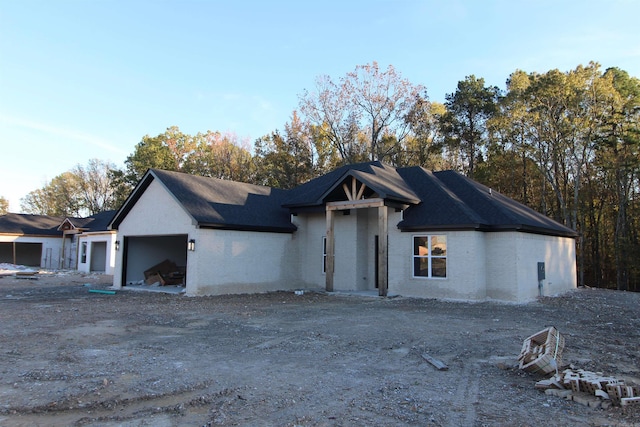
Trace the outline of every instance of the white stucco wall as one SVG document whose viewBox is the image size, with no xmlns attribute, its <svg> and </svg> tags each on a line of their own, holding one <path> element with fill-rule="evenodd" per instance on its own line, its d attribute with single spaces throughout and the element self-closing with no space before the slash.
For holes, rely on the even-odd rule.
<svg viewBox="0 0 640 427">
<path fill-rule="evenodd" d="M 514 232 L 484 233 L 477 232 L 484 237 L 485 242 L 486 254 L 485 252 L 487 267 L 486 271 L 487 279 L 487 297 L 491 299 L 507 301 L 518 301 L 518 285 L 517 268 L 525 261 L 520 257 L 523 255 L 517 253 L 517 243 L 518 235 L 523 233 Z"/>
<path fill-rule="evenodd" d="M 389 230 L 389 294 L 418 297 L 467 300 L 483 300 L 486 296 L 486 270 L 484 241 L 482 233 L 472 231 L 414 232 L 402 232 L 395 228 Z M 413 277 L 413 237 L 419 235 L 445 235 L 447 239 L 447 278 L 433 278 Z"/>
<path fill-rule="evenodd" d="M 76 249 L 77 257 L 77 271 L 89 273 L 91 266 L 91 261 L 94 255 L 92 251 L 94 247 L 93 243 L 104 242 L 106 246 L 105 274 L 112 275 L 114 274 L 115 262 L 115 257 L 116 253 L 115 248 L 116 232 L 86 233 L 78 236 L 78 248 Z M 85 262 L 82 262 L 81 251 L 82 243 L 87 242 L 87 254 Z"/>
<path fill-rule="evenodd" d="M 485 233 L 487 265 L 487 298 L 505 301 L 522 302 L 534 300 L 539 296 L 537 274 L 537 262 L 545 262 L 546 272 L 546 279 L 544 283 L 545 296 L 559 294 L 575 289 L 577 285 L 576 276 L 575 239 L 511 231 L 507 232 Z"/>
<path fill-rule="evenodd" d="M 295 270 L 300 286 L 306 289 L 313 289 L 315 288 L 324 289 L 326 282 L 325 275 L 323 271 L 323 237 L 326 236 L 326 222 L 324 212 L 320 213 L 303 214 L 292 217 L 292 221 L 298 228 L 292 237 L 293 248 L 297 254 L 298 261 Z"/>
<path fill-rule="evenodd" d="M 119 226 L 118 239 L 123 241 L 124 237 L 170 235 L 188 235 L 187 239 L 195 239 L 195 251 L 187 251 L 186 295 L 215 295 L 235 293 L 251 293 L 300 288 L 298 261 L 293 235 L 289 233 L 278 233 L 196 228 L 190 216 L 157 181 L 153 181 L 142 195 Z M 114 287 L 121 287 L 122 269 L 121 250 L 116 257 L 116 265 L 114 271 Z"/>
<path fill-rule="evenodd" d="M 63 257 L 63 240 L 62 236 L 58 237 L 38 236 L 27 236 L 5 235 L 0 235 L 0 242 L 13 243 L 42 243 L 42 248 L 39 267 L 50 269 L 57 269 L 61 267 L 61 261 Z"/>
<path fill-rule="evenodd" d="M 194 222 L 184 209 L 158 181 L 154 180 L 140 197 L 120 225 L 117 232 L 123 236 L 133 235 L 144 236 L 163 234 L 167 235 L 174 234 L 184 234 L 194 228 Z"/>
<path fill-rule="evenodd" d="M 577 288 L 576 253 L 575 240 L 571 238 L 566 238 L 523 233 L 513 233 L 519 235 L 514 239 L 516 243 L 516 250 L 519 261 L 517 270 L 518 296 L 519 301 L 535 300 L 538 295 L 537 262 L 545 262 L 545 280 L 543 280 L 543 296 L 552 296 L 564 293 Z"/>
<path fill-rule="evenodd" d="M 344 215 L 340 212 L 336 212 L 334 219 L 334 246 L 335 250 L 334 263 L 334 275 L 333 282 L 334 290 L 354 290 L 358 289 L 359 281 L 357 263 L 358 248 L 357 231 L 357 215 Z"/>
<path fill-rule="evenodd" d="M 199 229 L 195 231 L 196 251 L 189 253 L 187 295 L 206 295 L 250 293 L 297 289 L 302 287 L 297 274 L 297 253 L 294 249 L 293 236 L 289 233 L 277 233 L 224 230 Z"/>
</svg>

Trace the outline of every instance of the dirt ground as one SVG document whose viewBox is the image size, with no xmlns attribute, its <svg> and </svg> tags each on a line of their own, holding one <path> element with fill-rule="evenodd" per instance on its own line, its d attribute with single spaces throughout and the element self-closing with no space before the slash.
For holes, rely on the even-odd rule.
<svg viewBox="0 0 640 427">
<path fill-rule="evenodd" d="M 552 324 L 566 339 L 563 363 L 640 384 L 640 294 L 583 288 L 562 297 L 544 298 L 530 304 L 468 303 L 406 298 L 386 298 L 304 292 L 192 298 L 181 295 L 119 290 L 114 296 L 88 291 L 108 289 L 109 276 L 57 273 L 40 275 L 38 280 L 0 277 L 0 426 L 365 426 L 525 426 L 548 425 L 577 426 L 640 426 L 640 405 L 595 409 L 540 392 L 534 386 L 541 377 L 518 370 L 516 360 L 524 339 Z M 424 352 L 446 363 L 449 369 L 440 371 L 424 360 Z"/>
</svg>

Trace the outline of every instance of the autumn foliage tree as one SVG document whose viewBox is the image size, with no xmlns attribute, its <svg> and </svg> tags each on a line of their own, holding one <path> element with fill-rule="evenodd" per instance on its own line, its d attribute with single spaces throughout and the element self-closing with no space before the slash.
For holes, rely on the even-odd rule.
<svg viewBox="0 0 640 427">
<path fill-rule="evenodd" d="M 66 216 L 77 217 L 82 215 L 82 208 L 79 196 L 79 179 L 72 173 L 68 171 L 61 174 L 55 177 L 41 188 L 28 193 L 25 197 L 21 199 L 21 208 L 24 213 L 65 217 Z"/>
<path fill-rule="evenodd" d="M 325 136 L 336 149 L 345 163 L 353 163 L 367 160 L 381 160 L 390 159 L 401 150 L 402 143 L 411 130 L 409 124 L 405 119 L 425 91 L 421 85 L 414 85 L 400 75 L 391 64 L 385 71 L 381 71 L 376 61 L 371 64 L 360 65 L 336 83 L 327 75 L 317 78 L 315 92 L 304 91 L 300 98 L 300 110 L 310 124 L 325 132 Z"/>
<path fill-rule="evenodd" d="M 443 133 L 441 132 L 440 121 L 446 110 L 443 104 L 429 101 L 425 98 L 419 97 L 414 104 L 412 108 L 404 118 L 409 127 L 410 133 L 405 139 L 404 146 L 402 152 L 403 158 L 395 162 L 399 165 L 414 166 L 419 166 L 434 170 L 438 170 L 447 168 L 442 155 L 442 149 Z"/>
<path fill-rule="evenodd" d="M 178 170 L 188 173 L 198 175 L 243 182 L 252 182 L 254 173 L 253 159 L 247 143 L 240 142 L 235 134 L 209 131 L 205 133 L 199 133 L 191 138 L 193 149 L 184 156 L 184 162 Z"/>
<path fill-rule="evenodd" d="M 182 168 L 186 159 L 186 155 L 196 147 L 192 137 L 181 132 L 178 127 L 174 126 L 168 128 L 165 132 L 154 137 L 145 135 L 140 142 L 136 145 L 133 153 L 126 158 L 125 163 L 126 171 L 124 175 L 124 181 L 132 188 L 139 181 L 149 168 L 155 168 L 173 171 L 180 171 Z"/>
<path fill-rule="evenodd" d="M 4 214 L 8 213 L 9 207 L 9 202 L 5 197 L 1 196 L 0 197 L 0 215 L 4 215 Z"/>
<path fill-rule="evenodd" d="M 112 176 L 110 172 L 115 168 L 115 165 L 101 161 L 97 159 L 90 159 L 86 166 L 78 165 L 70 172 L 77 178 L 77 186 L 78 196 L 82 209 L 90 214 L 95 214 L 107 210 L 117 209 L 118 205 L 117 194 L 118 190 L 117 186 L 112 182 Z"/>
<path fill-rule="evenodd" d="M 294 110 L 290 123 L 285 124 L 283 134 L 277 131 L 256 140 L 254 145 L 255 149 L 255 164 L 257 169 L 256 180 L 261 184 L 286 189 L 290 189 L 315 177 L 316 154 L 318 149 L 314 144 L 314 140 Z"/>
<path fill-rule="evenodd" d="M 58 175 L 41 188 L 28 193 L 21 201 L 21 210 L 26 213 L 67 217 L 79 217 L 88 216 L 102 211 L 116 209 L 119 205 L 120 200 L 115 197 L 118 186 L 112 179 L 111 171 L 115 168 L 113 164 L 96 159 L 91 159 L 86 166 L 78 165 L 71 170 Z"/>
<path fill-rule="evenodd" d="M 234 133 L 223 134 L 219 132 L 208 131 L 194 135 L 185 134 L 176 126 L 171 126 L 163 133 L 153 137 L 147 135 L 137 144 L 132 154 L 128 156 L 125 162 L 126 170 L 124 174 L 124 179 L 131 188 L 141 179 L 148 169 L 155 168 L 173 171 L 178 171 L 192 174 L 241 181 L 251 181 L 253 175 L 252 156 L 249 150 L 248 143 L 240 141 Z"/>
</svg>

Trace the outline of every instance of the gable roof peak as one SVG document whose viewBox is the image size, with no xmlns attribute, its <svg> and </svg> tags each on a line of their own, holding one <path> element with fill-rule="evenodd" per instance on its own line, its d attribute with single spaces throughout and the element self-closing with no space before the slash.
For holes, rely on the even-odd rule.
<svg viewBox="0 0 640 427">
<path fill-rule="evenodd" d="M 258 185 L 159 169 L 149 169 L 110 223 L 109 227 L 116 230 L 127 215 L 153 181 L 157 181 L 194 222 L 198 227 L 280 232 L 293 232 L 296 228 L 291 222 L 289 213 L 281 204 L 287 191 Z"/>
<path fill-rule="evenodd" d="M 402 178 L 395 167 L 380 161 L 365 162 L 345 165 L 326 174 L 311 180 L 291 190 L 284 206 L 294 209 L 298 208 L 319 207 L 330 201 L 344 200 L 347 196 L 342 186 L 349 177 L 355 178 L 361 185 L 365 185 L 368 190 L 360 194 L 369 195 L 376 194 L 378 197 L 403 204 L 414 204 L 420 201 L 418 197 Z"/>
</svg>

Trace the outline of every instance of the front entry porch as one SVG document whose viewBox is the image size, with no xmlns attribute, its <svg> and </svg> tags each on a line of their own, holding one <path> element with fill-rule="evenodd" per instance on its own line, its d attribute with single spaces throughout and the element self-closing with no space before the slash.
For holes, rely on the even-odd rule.
<svg viewBox="0 0 640 427">
<path fill-rule="evenodd" d="M 328 202 L 325 209 L 326 221 L 326 292 L 333 292 L 339 290 L 369 291 L 377 289 L 378 295 L 386 297 L 388 290 L 387 246 L 388 209 L 382 198 Z M 336 245 L 341 256 L 336 260 Z M 339 233 L 335 233 L 337 224 L 339 228 Z M 352 210 L 356 213 L 351 215 Z"/>
</svg>

